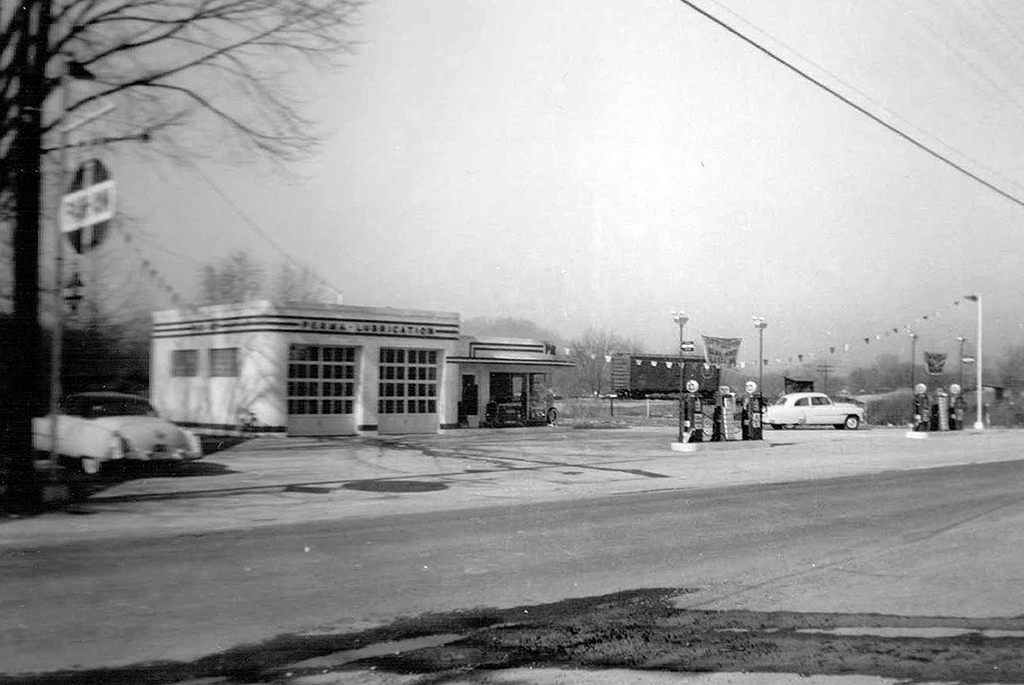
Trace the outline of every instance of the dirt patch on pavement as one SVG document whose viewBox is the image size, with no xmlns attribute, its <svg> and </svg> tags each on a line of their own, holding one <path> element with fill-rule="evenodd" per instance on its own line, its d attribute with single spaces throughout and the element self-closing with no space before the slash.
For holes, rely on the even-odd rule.
<svg viewBox="0 0 1024 685">
<path fill-rule="evenodd" d="M 917 681 L 950 680 L 968 683 L 1024 682 L 1024 637 L 988 637 L 988 635 L 1014 635 L 1024 628 L 1024 618 L 978 620 L 953 617 L 908 617 L 868 614 L 817 614 L 734 611 L 696 611 L 677 608 L 672 600 L 686 591 L 646 590 L 509 610 L 501 623 L 471 632 L 464 639 L 436 647 L 366 659 L 358 665 L 403 673 L 433 673 L 518 667 L 621 668 L 682 672 L 748 672 L 818 674 L 824 675 L 859 674 Z M 941 637 L 909 637 L 931 630 Z"/>
<path fill-rule="evenodd" d="M 374 492 L 406 493 L 429 492 L 447 489 L 448 487 L 445 483 L 437 481 L 424 481 L 389 479 L 372 479 L 367 480 L 347 482 L 342 487 L 346 489 Z"/>
<path fill-rule="evenodd" d="M 859 674 L 914 681 L 957 681 L 965 683 L 1024 683 L 1024 617 L 983 619 L 952 617 L 907 617 L 888 615 L 689 610 L 675 604 L 688 590 L 649 589 L 540 605 L 422 615 L 358 633 L 285 635 L 257 645 L 247 645 L 189 663 L 145 664 L 133 667 L 0 678 L 0 684 L 53 685 L 76 682 L 105 683 L 168 683 L 197 678 L 225 678 L 238 682 L 276 682 L 297 676 L 374 669 L 403 674 L 424 674 L 432 684 L 464 680 L 471 672 L 526 667 L 601 669 L 623 668 L 675 672 L 750 672 L 819 675 Z"/>
</svg>

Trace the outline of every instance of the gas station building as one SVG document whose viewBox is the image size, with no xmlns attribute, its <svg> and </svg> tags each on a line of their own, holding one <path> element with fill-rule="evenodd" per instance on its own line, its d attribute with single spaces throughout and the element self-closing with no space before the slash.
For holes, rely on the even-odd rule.
<svg viewBox="0 0 1024 685">
<path fill-rule="evenodd" d="M 199 429 L 232 430 L 244 422 L 251 430 L 309 436 L 419 433 L 492 424 L 498 410 L 529 423 L 544 423 L 550 399 L 546 394 L 550 372 L 574 363 L 558 356 L 555 347 L 542 341 L 511 338 L 474 338 L 460 335 L 460 319 L 457 313 L 344 305 L 302 304 L 278 305 L 268 301 L 155 312 L 153 316 L 150 390 L 152 402 L 167 419 Z"/>
</svg>

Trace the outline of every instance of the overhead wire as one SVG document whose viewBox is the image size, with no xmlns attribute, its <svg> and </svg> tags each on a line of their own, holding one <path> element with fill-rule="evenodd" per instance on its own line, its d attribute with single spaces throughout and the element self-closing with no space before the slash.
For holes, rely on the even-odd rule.
<svg viewBox="0 0 1024 685">
<path fill-rule="evenodd" d="M 717 16 L 690 0 L 678 0 L 683 4 L 796 74 L 927 154 L 1020 207 L 1024 208 L 1024 200 L 992 183 L 913 136 L 897 127 L 814 76 L 804 69 L 802 69 Z"/>
<path fill-rule="evenodd" d="M 322 284 L 340 297 L 343 296 L 343 291 L 325 278 L 315 270 L 295 258 L 279 244 L 253 219 L 244 211 L 234 201 L 197 162 L 192 162 L 188 165 L 204 178 L 217 195 L 226 203 L 247 226 L 255 232 L 276 251 L 294 266 L 303 271 L 307 272 L 314 277 Z"/>
<path fill-rule="evenodd" d="M 991 176 L 998 177 L 1001 181 L 1014 186 L 1020 191 L 1024 191 L 1024 185 L 970 156 L 949 143 L 944 139 L 922 128 L 915 123 L 884 105 L 864 90 L 844 79 L 840 76 L 794 48 L 717 0 L 709 0 L 736 19 L 774 43 L 780 46 L 803 62 L 811 65 L 818 71 L 870 103 L 877 110 L 884 111 L 887 116 L 899 120 L 906 126 L 913 129 L 919 134 L 928 138 L 959 158 L 968 162 L 975 168 L 981 169 Z M 1016 98 L 1012 98 L 1013 103 L 1024 115 L 1024 109 Z M 928 33 L 935 39 L 939 39 L 938 32 L 934 29 L 927 29 Z M 995 87 L 1000 87 L 989 77 L 984 77 Z M 915 17 L 915 22 L 923 26 L 923 22 Z M 1011 44 L 1021 42 L 1012 37 Z M 1015 60 L 1003 60 L 1003 63 L 1011 63 Z M 898 3 L 902 0 L 893 0 Z M 970 59 L 964 55 L 965 60 Z M 975 72 L 979 69 L 974 67 Z"/>
</svg>

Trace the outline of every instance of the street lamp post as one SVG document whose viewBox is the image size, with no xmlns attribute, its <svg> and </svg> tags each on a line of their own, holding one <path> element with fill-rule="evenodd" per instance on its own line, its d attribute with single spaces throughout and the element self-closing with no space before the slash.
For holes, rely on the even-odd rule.
<svg viewBox="0 0 1024 685">
<path fill-rule="evenodd" d="M 956 338 L 959 343 L 959 384 L 962 392 L 964 380 L 963 376 L 964 366 L 964 346 L 966 339 L 963 335 Z"/>
<path fill-rule="evenodd" d="M 911 380 L 910 384 L 912 396 L 912 406 L 913 420 L 912 429 L 917 430 L 921 420 L 921 416 L 919 410 L 916 383 L 916 341 L 919 335 L 908 328 L 907 330 L 911 343 Z"/>
<path fill-rule="evenodd" d="M 685 324 L 688 322 L 688 318 L 683 311 L 672 311 L 672 315 L 673 321 L 679 326 L 679 348 L 678 353 L 679 375 L 678 442 L 683 444 L 684 438 L 684 395 L 685 369 L 683 355 L 684 331 Z"/>
<path fill-rule="evenodd" d="M 982 298 L 980 294 L 968 295 L 966 298 L 977 303 L 977 336 L 976 371 L 976 421 L 974 425 L 975 430 L 980 430 L 984 429 L 983 414 L 983 403 L 984 399 L 983 380 L 982 369 L 983 371 L 983 339 L 982 335 L 983 331 L 982 320 Z"/>
<path fill-rule="evenodd" d="M 916 379 L 916 341 L 919 335 L 912 331 L 907 331 L 911 342 L 911 353 L 910 357 L 911 367 L 911 382 L 910 384 L 912 389 L 914 388 Z"/>
<path fill-rule="evenodd" d="M 763 350 L 763 339 L 764 331 L 768 325 L 764 317 L 753 317 L 754 327 L 758 330 L 759 334 L 758 377 L 758 397 L 763 399 L 763 367 L 764 363 Z"/>
</svg>

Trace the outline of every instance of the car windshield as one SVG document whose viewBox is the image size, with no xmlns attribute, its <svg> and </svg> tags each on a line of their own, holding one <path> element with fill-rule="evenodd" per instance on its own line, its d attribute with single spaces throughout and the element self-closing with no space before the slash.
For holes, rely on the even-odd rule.
<svg viewBox="0 0 1024 685">
<path fill-rule="evenodd" d="M 62 412 L 67 415 L 76 416 L 89 419 L 105 417 L 126 416 L 157 416 L 156 412 L 146 399 L 142 398 L 130 397 L 74 395 L 67 398 L 61 406 Z"/>
<path fill-rule="evenodd" d="M 787 397 L 780 397 L 773 403 L 777 406 L 781 406 L 786 404 L 788 399 Z"/>
</svg>

